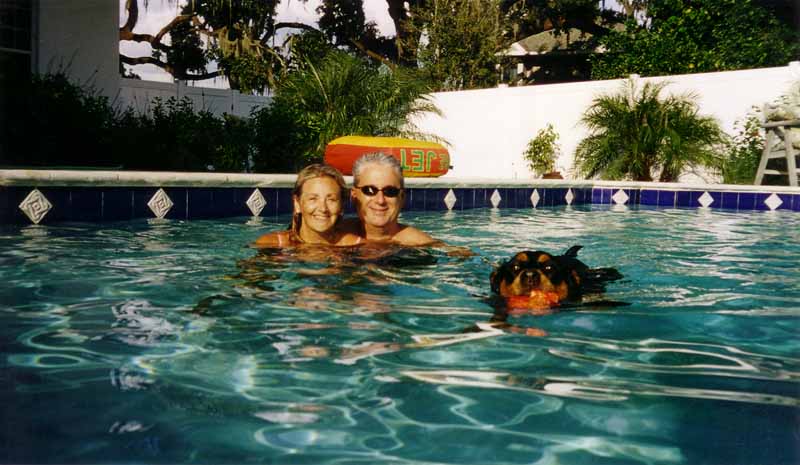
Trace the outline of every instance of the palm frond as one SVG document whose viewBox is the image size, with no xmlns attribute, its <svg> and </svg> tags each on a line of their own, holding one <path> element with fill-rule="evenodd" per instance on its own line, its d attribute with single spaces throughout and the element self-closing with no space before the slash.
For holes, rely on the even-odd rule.
<svg viewBox="0 0 800 465">
<path fill-rule="evenodd" d="M 614 179 L 631 178 L 637 180 L 651 180 L 653 170 L 661 168 L 661 180 L 675 180 L 685 169 L 701 165 L 711 165 L 716 164 L 713 147 L 721 141 L 723 136 L 719 126 L 713 119 L 699 115 L 695 104 L 696 96 L 690 92 L 661 98 L 661 94 L 668 82 L 646 82 L 639 88 L 634 80 L 627 80 L 618 93 L 596 97 L 580 121 L 590 130 L 590 135 L 579 143 L 576 161 L 577 171 L 589 177 L 599 176 Z"/>
</svg>

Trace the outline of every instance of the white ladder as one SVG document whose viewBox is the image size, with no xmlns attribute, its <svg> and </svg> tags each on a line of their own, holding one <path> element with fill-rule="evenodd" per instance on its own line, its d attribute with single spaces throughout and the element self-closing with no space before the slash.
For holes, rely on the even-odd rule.
<svg viewBox="0 0 800 465">
<path fill-rule="evenodd" d="M 758 185 L 762 184 L 765 175 L 782 175 L 788 177 L 788 186 L 798 187 L 798 176 L 799 172 L 795 156 L 799 153 L 794 147 L 794 139 L 791 132 L 787 129 L 794 127 L 800 127 L 800 120 L 788 120 L 767 123 L 760 125 L 765 129 L 766 135 L 765 147 L 759 164 L 754 184 Z M 786 172 L 767 168 L 768 160 L 785 157 L 787 169 Z"/>
</svg>

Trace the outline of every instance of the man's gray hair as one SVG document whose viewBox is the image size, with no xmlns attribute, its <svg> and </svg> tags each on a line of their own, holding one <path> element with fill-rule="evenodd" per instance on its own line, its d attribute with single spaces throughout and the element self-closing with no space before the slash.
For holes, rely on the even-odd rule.
<svg viewBox="0 0 800 465">
<path fill-rule="evenodd" d="M 371 152 L 363 155 L 357 159 L 353 166 L 353 180 L 354 186 L 359 186 L 359 180 L 365 167 L 365 165 L 373 163 L 380 164 L 391 168 L 395 173 L 400 181 L 400 187 L 404 189 L 404 179 L 401 165 L 397 158 L 382 152 Z"/>
</svg>

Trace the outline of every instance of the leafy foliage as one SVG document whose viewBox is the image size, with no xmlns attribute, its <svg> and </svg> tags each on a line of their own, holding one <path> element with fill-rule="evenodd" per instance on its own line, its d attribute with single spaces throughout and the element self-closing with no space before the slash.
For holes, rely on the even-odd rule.
<svg viewBox="0 0 800 465">
<path fill-rule="evenodd" d="M 117 113 L 104 96 L 98 94 L 93 88 L 80 86 L 71 82 L 64 71 L 55 74 L 33 75 L 14 83 L 14 90 L 4 97 L 8 106 L 2 110 L 12 116 L 0 129 L 2 164 L 33 166 L 51 165 L 112 166 L 117 163 L 111 158 L 114 149 L 113 131 L 116 123 Z"/>
<path fill-rule="evenodd" d="M 331 45 L 346 51 L 373 59 L 381 62 L 390 63 L 397 58 L 397 52 L 394 40 L 381 36 L 376 24 L 372 21 L 366 22 L 363 6 L 363 0 L 323 0 L 317 11 L 321 15 L 318 22 L 320 30 L 325 36 Z"/>
<path fill-rule="evenodd" d="M 216 170 L 244 171 L 250 151 L 251 129 L 247 127 L 248 122 L 228 115 L 220 118 L 205 110 L 195 112 L 189 99 L 178 100 L 172 97 L 166 100 L 156 99 L 150 114 L 135 115 L 131 109 L 124 113 L 118 126 L 118 139 L 129 143 L 119 144 L 120 161 L 127 169 L 181 171 L 206 171 L 210 165 Z"/>
<path fill-rule="evenodd" d="M 604 35 L 608 28 L 602 24 L 598 24 L 598 19 L 608 15 L 609 11 L 601 11 L 600 2 L 593 0 L 503 0 L 499 5 L 514 41 L 543 31 L 553 29 L 558 33 L 566 32 L 571 28 L 576 28 L 594 35 Z"/>
<path fill-rule="evenodd" d="M 276 32 L 274 17 L 278 0 L 192 0 L 182 8 L 181 13 L 155 35 L 134 33 L 134 29 L 138 21 L 138 1 L 126 0 L 127 21 L 120 29 L 119 39 L 149 43 L 153 49 L 153 56 L 136 58 L 120 55 L 121 62 L 128 65 L 151 64 L 160 67 L 178 79 L 189 80 L 201 80 L 223 75 L 229 79 L 231 87 L 245 92 L 262 90 L 272 83 L 282 66 L 281 56 L 270 43 Z M 218 70 L 209 71 L 210 62 L 216 62 Z"/>
<path fill-rule="evenodd" d="M 412 117 L 437 109 L 423 97 L 429 89 L 412 73 L 405 70 L 392 70 L 384 66 L 377 67 L 364 60 L 341 51 L 333 51 L 317 64 L 308 59 L 304 66 L 289 74 L 278 84 L 272 105 L 255 113 L 257 157 L 256 168 L 260 171 L 293 171 L 307 163 L 321 160 L 326 145 L 337 136 L 354 135 L 423 137 L 411 123 Z"/>
<path fill-rule="evenodd" d="M 0 137 L 3 142 L 3 164 L 22 166 L 122 167 L 126 169 L 205 171 L 209 165 L 225 170 L 244 171 L 252 146 L 252 131 L 249 121 L 229 116 L 217 117 L 206 111 L 195 112 L 188 100 L 157 100 L 150 114 L 137 115 L 132 109 L 121 112 L 112 106 L 106 97 L 98 95 L 94 90 L 71 82 L 63 71 L 55 74 L 35 75 L 19 83 L 7 109 L 16 116 L 0 129 Z"/>
<path fill-rule="evenodd" d="M 755 107 L 743 118 L 736 121 L 734 125 L 735 133 L 726 144 L 726 154 L 721 167 L 724 182 L 734 184 L 753 184 L 765 145 L 765 133 L 761 126 L 762 121 L 768 122 L 794 120 L 800 118 L 800 81 L 795 81 L 786 92 L 773 101 L 766 104 L 763 108 Z M 770 161 L 785 170 L 785 162 L 779 159 Z M 794 140 L 795 148 L 798 148 L 797 136 L 800 132 L 795 132 Z M 799 131 L 795 128 L 787 128 L 786 131 Z M 769 184 L 768 175 L 765 184 Z M 768 165 L 769 170 L 775 168 Z"/>
<path fill-rule="evenodd" d="M 800 56 L 799 34 L 781 22 L 766 10 L 755 5 L 752 0 L 661 0 L 648 2 L 644 23 L 630 17 L 626 23 L 624 32 L 613 31 L 600 40 L 606 52 L 593 58 L 592 79 L 609 79 L 622 77 L 635 73 L 645 76 L 653 76 L 742 69 L 784 65 Z"/>
<path fill-rule="evenodd" d="M 555 162 L 560 151 L 558 140 L 559 136 L 550 123 L 544 128 L 539 130 L 534 138 L 530 140 L 523 156 L 529 163 L 529 167 L 534 173 L 542 174 L 554 171 Z"/>
<path fill-rule="evenodd" d="M 505 49 L 509 42 L 505 36 L 501 17 L 499 0 L 432 0 L 412 10 L 412 15 L 404 27 L 408 32 L 407 40 L 403 47 L 408 54 L 415 56 L 418 65 L 437 90 L 469 89 L 494 86 L 497 82 L 499 77 L 495 67 L 501 62 L 497 52 Z"/>
<path fill-rule="evenodd" d="M 758 110 L 754 110 L 744 118 L 735 122 L 734 127 L 736 134 L 728 141 L 726 149 L 727 155 L 722 164 L 721 169 L 724 183 L 733 184 L 753 184 L 765 143 L 760 125 L 761 119 L 757 116 Z"/>
<path fill-rule="evenodd" d="M 365 34 L 368 27 L 363 9 L 363 0 L 344 0 L 330 1 L 323 2 L 317 9 L 317 12 L 321 14 L 319 21 L 319 25 L 331 44 L 338 45 L 349 45 L 349 40 L 361 38 Z M 370 24 L 374 28 L 374 22 Z"/>
<path fill-rule="evenodd" d="M 698 166 L 718 167 L 720 162 L 715 148 L 724 141 L 724 134 L 712 118 L 699 115 L 692 94 L 675 95 L 661 99 L 660 94 L 667 83 L 646 82 L 639 91 L 634 80 L 628 80 L 623 85 L 620 93 L 596 97 L 580 121 L 590 129 L 590 135 L 579 143 L 576 152 L 576 166 L 583 175 L 589 177 L 601 176 L 606 179 L 620 179 L 631 178 L 637 181 L 651 181 L 654 170 L 660 169 L 659 181 L 674 182 L 686 169 Z"/>
</svg>

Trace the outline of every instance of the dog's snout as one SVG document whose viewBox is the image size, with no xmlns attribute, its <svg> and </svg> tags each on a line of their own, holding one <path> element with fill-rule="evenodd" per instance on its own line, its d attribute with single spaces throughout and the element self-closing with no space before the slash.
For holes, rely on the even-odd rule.
<svg viewBox="0 0 800 465">
<path fill-rule="evenodd" d="M 532 270 L 528 270 L 524 272 L 523 276 L 526 282 L 532 285 L 538 284 L 539 280 L 539 275 L 536 271 Z"/>
</svg>

